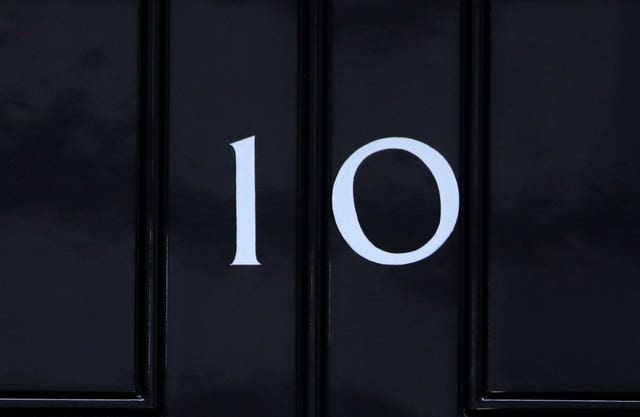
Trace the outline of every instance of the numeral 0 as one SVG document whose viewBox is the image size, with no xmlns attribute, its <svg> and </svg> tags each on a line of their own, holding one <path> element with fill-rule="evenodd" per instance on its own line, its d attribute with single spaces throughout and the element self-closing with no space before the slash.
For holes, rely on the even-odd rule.
<svg viewBox="0 0 640 417">
<path fill-rule="evenodd" d="M 332 195 L 332 208 L 337 228 L 349 246 L 360 256 L 372 262 L 385 265 L 405 265 L 420 261 L 430 256 L 441 247 L 454 230 L 459 212 L 459 190 L 453 170 L 443 156 L 425 143 L 409 138 L 391 137 L 372 141 L 354 152 L 344 163 L 338 172 L 334 183 Z M 419 158 L 434 177 L 438 188 L 440 201 L 440 220 L 434 235 L 421 247 L 412 251 L 400 253 L 387 252 L 374 245 L 365 235 L 359 222 L 355 206 L 353 189 L 355 174 L 362 162 L 368 157 L 378 152 L 395 149 L 406 151 Z M 235 152 L 236 168 L 236 255 L 231 265 L 259 265 L 256 254 L 255 178 L 255 136 L 231 143 Z"/>
</svg>

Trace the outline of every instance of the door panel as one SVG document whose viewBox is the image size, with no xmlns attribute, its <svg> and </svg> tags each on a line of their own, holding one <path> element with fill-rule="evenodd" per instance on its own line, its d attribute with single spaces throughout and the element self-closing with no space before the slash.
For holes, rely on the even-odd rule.
<svg viewBox="0 0 640 417">
<path fill-rule="evenodd" d="M 458 304 L 460 269 L 459 237 L 457 232 L 433 255 L 422 261 L 405 265 L 382 265 L 363 258 L 350 247 L 334 224 L 332 213 L 325 213 L 330 216 L 328 234 L 329 340 L 328 345 L 328 415 L 338 417 L 361 415 L 378 416 L 454 415 L 457 407 L 456 383 L 458 360 Z M 346 159 L 359 148 L 375 140 L 390 137 L 414 138 L 434 148 L 446 158 L 457 177 L 460 172 L 460 38 L 461 4 L 455 1 L 395 2 L 345 0 L 334 3 L 332 11 L 330 113 L 330 175 L 333 180 Z M 393 253 L 413 251 L 423 245 L 433 236 L 439 221 L 440 202 L 434 176 L 417 157 L 403 150 L 386 150 L 372 155 L 364 160 L 356 172 L 353 191 L 358 217 L 365 234 L 377 247 Z"/>
<path fill-rule="evenodd" d="M 0 249 L 3 261 L 0 325 L 3 343 L 0 358 L 0 387 L 1 397 L 67 397 L 131 395 L 137 389 L 136 316 L 137 153 L 139 133 L 138 62 L 138 5 L 136 1 L 7 1 L 0 6 L 2 76 L 0 80 L 0 180 L 3 196 L 0 206 Z"/>
<path fill-rule="evenodd" d="M 204 416 L 292 416 L 295 411 L 296 264 L 297 110 L 297 3 L 289 0 L 211 2 L 200 0 L 189 0 L 171 3 L 170 112 L 170 243 L 168 357 L 167 382 L 169 412 L 175 415 Z M 236 161 L 232 143 L 255 135 L 255 192 L 256 256 L 261 265 L 232 265 L 236 249 Z"/>
<path fill-rule="evenodd" d="M 640 205 L 640 173 L 633 157 L 640 149 L 633 111 L 640 88 L 636 78 L 640 63 L 635 52 L 640 35 L 635 23 L 640 5 L 632 1 L 493 1 L 490 5 L 488 76 L 487 158 L 486 293 L 480 302 L 486 309 L 483 347 L 486 351 L 484 390 L 488 399 L 501 400 L 504 407 L 536 407 L 593 408 L 597 406 L 634 406 L 640 388 L 637 327 L 640 264 L 635 253 L 640 225 L 636 213 Z"/>
<path fill-rule="evenodd" d="M 629 369 L 640 369 L 640 338 L 634 334 L 640 309 L 635 296 L 640 292 L 640 266 L 634 249 L 640 227 L 638 218 L 640 173 L 632 156 L 640 152 L 632 109 L 640 90 L 635 80 L 640 61 L 634 52 L 640 35 L 631 16 L 640 12 L 640 4 L 627 1 L 588 1 L 578 6 L 574 2 L 560 1 L 537 7 L 529 2 L 516 5 L 498 1 L 493 3 L 493 39 L 490 137 L 489 300 L 489 388 L 498 391 L 529 392 L 636 392 L 640 387 L 640 377 Z M 573 21 L 570 29 L 564 24 L 569 17 Z"/>
</svg>

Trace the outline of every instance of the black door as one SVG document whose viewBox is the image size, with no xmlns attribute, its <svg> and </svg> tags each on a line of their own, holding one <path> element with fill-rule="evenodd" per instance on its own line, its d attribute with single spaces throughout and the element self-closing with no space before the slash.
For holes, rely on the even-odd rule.
<svg viewBox="0 0 640 417">
<path fill-rule="evenodd" d="M 0 416 L 326 417 L 388 417 L 612 414 L 640 412 L 640 256 L 640 170 L 635 162 L 640 151 L 637 117 L 640 107 L 638 0 L 1 0 L 0 5 L 0 223 Z"/>
</svg>

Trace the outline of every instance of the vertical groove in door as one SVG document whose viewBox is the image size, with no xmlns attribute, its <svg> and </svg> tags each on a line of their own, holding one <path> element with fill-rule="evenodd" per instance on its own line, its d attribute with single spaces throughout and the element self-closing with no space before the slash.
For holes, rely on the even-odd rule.
<svg viewBox="0 0 640 417">
<path fill-rule="evenodd" d="M 329 213 L 328 203 L 330 182 L 328 163 L 330 140 L 327 125 L 330 113 L 329 80 L 329 51 L 331 38 L 330 13 L 330 0 L 299 0 L 299 164 L 298 187 L 300 202 L 298 219 L 299 225 L 299 270 L 297 316 L 298 329 L 296 412 L 299 417 L 320 417 L 325 415 L 328 330 L 329 311 L 328 306 L 329 288 L 326 251 L 326 231 Z"/>
<path fill-rule="evenodd" d="M 167 259 L 166 255 L 168 234 L 166 218 L 167 202 L 167 178 L 168 166 L 167 149 L 168 47 L 168 0 L 146 0 L 140 3 L 144 17 L 141 22 L 140 31 L 143 46 L 140 52 L 141 73 L 140 77 L 141 107 L 141 137 L 138 151 L 141 165 L 139 183 L 139 222 L 138 229 L 139 251 L 137 288 L 139 304 L 137 308 L 139 341 L 136 347 L 139 364 L 137 378 L 140 389 L 137 394 L 148 402 L 151 409 L 162 410 L 164 398 L 164 375 L 166 364 L 166 347 Z"/>
<path fill-rule="evenodd" d="M 148 350 L 144 357 L 148 361 L 147 372 L 144 376 L 146 382 L 144 396 L 153 398 L 153 407 L 158 410 L 164 410 L 164 377 L 166 365 L 167 287 L 167 258 L 168 236 L 167 218 L 168 196 L 168 152 L 167 148 L 168 114 L 168 96 L 169 92 L 168 79 L 168 14 L 169 0 L 150 0 L 148 5 L 147 52 L 147 77 L 146 84 L 148 101 L 146 111 L 149 142 L 148 146 L 147 187 L 147 227 L 150 232 L 146 237 L 149 245 L 147 259 L 149 284 L 147 288 L 147 314 L 148 320 L 144 321 L 146 327 L 154 330 L 145 332 L 151 337 L 144 345 Z"/>
<path fill-rule="evenodd" d="M 485 303 L 480 302 L 485 293 L 484 283 L 486 251 L 486 200 L 485 195 L 487 176 L 487 108 L 488 58 L 489 51 L 488 38 L 488 0 L 470 0 L 467 5 L 464 42 L 465 76 L 465 92 L 464 105 L 465 119 L 463 137 L 463 154 L 465 171 L 463 189 L 464 207 L 462 220 L 464 237 L 463 242 L 465 259 L 463 271 L 465 279 L 464 317 L 467 321 L 465 327 L 467 344 L 464 358 L 466 377 L 466 386 L 463 390 L 463 394 L 467 399 L 467 407 L 478 409 L 484 389 L 484 367 Z"/>
<path fill-rule="evenodd" d="M 141 117 L 141 136 L 139 148 L 141 166 L 139 184 L 139 260 L 138 299 L 139 305 L 137 309 L 140 338 L 136 347 L 139 363 L 137 379 L 140 387 L 139 396 L 147 400 L 152 408 L 157 409 L 162 401 L 162 378 L 165 359 L 164 339 L 166 320 L 165 316 L 166 290 L 166 224 L 165 220 L 166 198 L 166 98 L 168 93 L 166 61 L 167 51 L 167 21 L 166 17 L 168 0 L 147 0 L 142 2 L 145 17 L 142 21 L 140 32 L 145 47 L 140 52 L 141 67 L 143 71 L 140 81 L 142 102 Z"/>
</svg>

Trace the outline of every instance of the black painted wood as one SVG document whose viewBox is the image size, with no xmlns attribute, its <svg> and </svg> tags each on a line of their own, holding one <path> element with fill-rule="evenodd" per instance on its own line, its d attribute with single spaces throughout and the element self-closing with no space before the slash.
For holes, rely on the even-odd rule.
<svg viewBox="0 0 640 417">
<path fill-rule="evenodd" d="M 300 153 L 298 116 L 298 3 L 294 0 L 244 1 L 224 1 L 186 0 L 171 2 L 170 11 L 169 188 L 169 314 L 168 318 L 167 411 L 169 415 L 210 416 L 292 416 L 296 414 L 296 350 L 298 346 L 296 322 L 299 250 L 297 245 L 299 237 L 298 157 Z M 257 258 L 262 265 L 230 266 L 234 258 L 236 217 L 235 164 L 231 143 L 255 135 Z"/>
<path fill-rule="evenodd" d="M 0 415 L 222 417 L 281 416 L 314 417 L 555 415 L 637 413 L 639 398 L 637 316 L 638 170 L 632 161 L 638 150 L 634 116 L 638 106 L 636 0 L 140 0 L 4 0 L 0 5 L 0 153 L 4 196 L 0 205 L 0 245 L 4 267 L 0 295 Z M 453 235 L 433 256 L 409 266 L 384 266 L 362 259 L 346 243 L 333 222 L 331 191 L 339 166 L 361 145 L 388 136 L 414 137 L 442 152 L 454 170 L 461 192 L 461 212 Z M 433 177 L 416 158 L 403 151 L 386 151 L 366 159 L 356 173 L 354 190 L 358 217 L 369 239 L 386 250 L 401 252 L 420 246 L 435 230 L 440 205 Z M 235 247 L 234 141 L 256 135 L 257 251 L 261 266 L 231 266 Z"/>
<path fill-rule="evenodd" d="M 330 110 L 330 42 L 331 27 L 330 2 L 322 0 L 299 2 L 299 121 L 299 162 L 298 180 L 300 204 L 299 251 L 299 271 L 297 325 L 298 340 L 297 357 L 297 392 L 296 399 L 298 416 L 319 417 L 327 414 L 327 361 L 329 294 L 327 282 L 327 234 L 328 222 L 325 214 L 329 211 L 330 182 L 328 161 L 330 148 L 328 125 Z"/>
<path fill-rule="evenodd" d="M 330 288 L 328 387 L 327 416 L 389 416 L 456 415 L 458 399 L 459 294 L 461 273 L 460 240 L 457 232 L 432 256 L 418 263 L 400 266 L 378 265 L 362 258 L 349 247 L 336 229 L 331 212 L 326 212 L 329 223 L 327 284 Z M 459 178 L 461 155 L 461 64 L 460 60 L 462 4 L 456 1 L 392 2 L 344 0 L 333 2 L 331 43 L 331 118 L 329 123 L 331 136 L 331 178 L 335 178 L 338 169 L 349 155 L 365 144 L 377 139 L 398 136 L 413 138 L 426 143 L 444 155 Z M 379 247 L 392 252 L 404 252 L 418 248 L 433 235 L 439 218 L 439 201 L 433 176 L 417 158 L 404 151 L 384 151 L 366 159 L 356 174 L 354 190 L 358 216 L 367 237 Z"/>
<path fill-rule="evenodd" d="M 638 151 L 635 121 L 631 114 L 639 88 L 635 75 L 639 61 L 633 51 L 639 35 L 633 20 L 640 10 L 636 1 L 539 2 L 495 0 L 475 3 L 475 90 L 476 146 L 472 147 L 474 173 L 480 178 L 474 183 L 470 248 L 471 306 L 470 397 L 472 409 L 525 410 L 637 410 L 639 397 L 636 325 L 638 282 L 636 207 L 640 206 L 636 189 L 640 178 L 632 156 Z"/>
<path fill-rule="evenodd" d="M 162 268 L 157 266 L 162 252 L 158 249 L 159 209 L 158 157 L 161 146 L 159 124 L 162 114 L 157 100 L 162 91 L 158 80 L 161 23 L 159 1 L 28 1 L 4 1 L 0 8 L 2 35 L 0 53 L 3 57 L 1 132 L 4 200 L 2 219 L 3 274 L 2 317 L 3 341 L 0 368 L 0 412 L 14 414 L 21 410 L 87 409 L 95 412 L 105 409 L 133 410 L 157 408 L 159 371 L 162 354 L 160 308 Z"/>
</svg>

